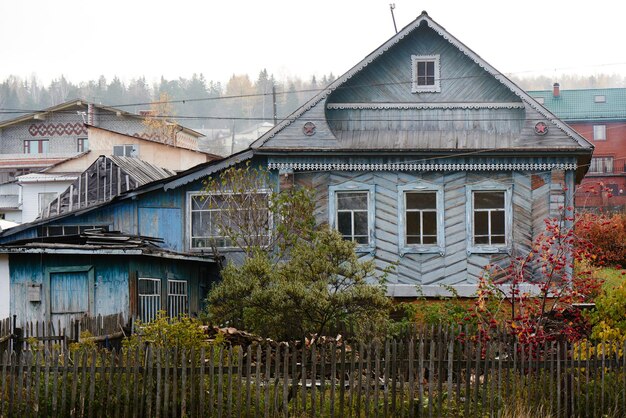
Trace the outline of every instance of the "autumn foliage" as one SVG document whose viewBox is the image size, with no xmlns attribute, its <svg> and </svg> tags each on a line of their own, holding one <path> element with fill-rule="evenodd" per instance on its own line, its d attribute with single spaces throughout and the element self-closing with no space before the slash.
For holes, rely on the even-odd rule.
<svg viewBox="0 0 626 418">
<path fill-rule="evenodd" d="M 589 250 L 594 251 L 590 259 L 594 265 L 602 265 L 621 266 L 626 265 L 626 214 L 600 214 L 586 213 L 579 216 L 580 220 L 577 224 L 576 231 L 577 235 L 582 239 Z"/>
<path fill-rule="evenodd" d="M 602 283 L 594 277 L 586 261 L 594 255 L 593 246 L 585 239 L 577 235 L 577 231 L 588 228 L 585 223 L 591 222 L 592 217 L 545 219 L 545 230 L 535 240 L 527 255 L 513 257 L 506 267 L 494 265 L 487 266 L 479 283 L 476 300 L 463 321 L 476 330 L 470 334 L 472 339 L 488 341 L 503 330 L 523 346 L 539 348 L 553 341 L 576 341 L 588 337 L 592 327 L 576 304 L 592 302 L 601 290 Z"/>
</svg>

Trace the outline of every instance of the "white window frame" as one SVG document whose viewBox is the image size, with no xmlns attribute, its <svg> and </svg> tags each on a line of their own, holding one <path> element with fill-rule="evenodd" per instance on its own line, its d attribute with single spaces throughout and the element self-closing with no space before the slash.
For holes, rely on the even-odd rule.
<svg viewBox="0 0 626 418">
<path fill-rule="evenodd" d="M 606 125 L 593 125 L 593 139 L 596 141 L 604 141 L 607 139 L 606 130 Z"/>
<path fill-rule="evenodd" d="M 398 224 L 399 252 L 401 256 L 410 253 L 438 253 L 443 256 L 445 252 L 444 196 L 443 186 L 421 181 L 414 184 L 409 184 L 398 186 Z M 428 244 L 424 245 L 412 244 L 407 244 L 406 229 L 406 197 L 408 193 L 436 193 L 436 206 L 437 238 L 436 244 Z"/>
<path fill-rule="evenodd" d="M 189 284 L 187 280 L 169 279 L 167 281 L 167 316 L 171 318 L 175 316 L 179 316 L 181 314 L 189 315 L 190 308 L 189 305 Z M 174 287 L 183 286 L 185 293 L 172 293 L 172 284 Z M 173 305 L 177 308 L 181 308 L 181 300 L 184 305 L 184 311 L 177 309 L 179 312 L 176 313 L 176 315 L 172 315 L 173 311 Z"/>
<path fill-rule="evenodd" d="M 594 98 L 594 103 L 606 103 L 606 95 L 595 95 Z"/>
<path fill-rule="evenodd" d="M 137 286 L 138 304 L 139 314 L 141 321 L 145 323 L 150 322 L 156 319 L 158 313 L 162 308 L 162 281 L 160 278 L 146 277 L 139 277 L 137 280 Z M 155 294 L 144 294 L 140 293 L 141 286 L 140 285 L 141 281 L 146 281 L 157 282 L 156 287 L 159 291 Z M 151 303 L 152 307 L 150 314 L 150 318 L 144 315 L 146 306 L 142 306 L 142 302 L 148 299 L 145 297 L 149 297 L 151 301 L 152 300 L 156 300 L 156 303 Z M 142 301 L 142 296 L 144 298 Z"/>
<path fill-rule="evenodd" d="M 511 254 L 512 248 L 513 213 L 512 208 L 512 185 L 507 185 L 492 181 L 487 181 L 476 184 L 466 186 L 466 201 L 467 251 L 468 255 L 474 253 L 506 253 Z M 505 240 L 505 244 L 474 244 L 474 192 L 504 192 Z"/>
<path fill-rule="evenodd" d="M 337 193 L 363 192 L 367 192 L 368 212 L 368 244 L 357 244 L 356 249 L 359 252 L 372 252 L 376 249 L 375 234 L 375 185 L 366 184 L 357 182 L 350 181 L 341 184 L 329 186 L 329 224 L 331 228 L 337 230 L 338 224 L 337 217 Z"/>
<path fill-rule="evenodd" d="M 412 93 L 436 93 L 441 92 L 440 73 L 440 54 L 434 55 L 411 55 L 412 75 Z M 418 62 L 434 62 L 434 85 L 418 85 Z"/>
<path fill-rule="evenodd" d="M 187 200 L 186 198 L 187 206 L 187 237 L 188 235 L 187 243 L 190 251 L 197 251 L 199 252 L 212 249 L 211 245 L 200 247 L 193 247 L 193 238 L 205 238 L 208 240 L 219 236 L 197 237 L 193 236 L 193 230 L 192 213 L 199 210 L 193 210 L 192 199 L 193 197 L 204 196 L 208 197 L 211 195 L 232 195 L 236 193 L 232 192 L 217 192 L 209 193 L 198 191 L 200 192 L 187 192 Z M 254 192 L 256 194 L 266 194 L 268 201 L 268 211 L 269 221 L 267 241 L 271 241 L 271 236 L 273 229 L 273 215 L 269 207 L 269 201 L 272 191 L 271 189 L 262 189 Z M 232 251 L 240 250 L 240 247 L 233 245 L 231 246 L 224 246 L 216 247 L 221 250 Z M 208 212 L 215 211 L 222 209 L 212 209 L 211 208 L 200 210 Z"/>
<path fill-rule="evenodd" d="M 589 168 L 589 174 L 614 174 L 615 164 L 614 166 L 615 158 L 612 156 L 594 156 L 591 160 Z"/>
</svg>

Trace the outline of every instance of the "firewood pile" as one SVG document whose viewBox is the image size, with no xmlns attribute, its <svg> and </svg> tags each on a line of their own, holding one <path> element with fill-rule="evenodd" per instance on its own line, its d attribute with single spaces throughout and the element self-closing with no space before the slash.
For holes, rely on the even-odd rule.
<svg viewBox="0 0 626 418">
<path fill-rule="evenodd" d="M 343 345 L 347 354 L 352 351 L 351 346 L 345 342 L 341 333 L 335 337 L 311 335 L 303 340 L 289 341 L 277 341 L 267 338 L 263 338 L 257 335 L 232 327 L 203 326 L 203 331 L 207 336 L 207 341 L 216 341 L 218 338 L 223 340 L 227 346 L 240 347 L 246 352 L 249 346 L 254 359 L 260 346 L 262 357 L 266 356 L 269 351 L 271 357 L 275 357 L 277 350 L 283 352 L 288 348 L 292 356 L 294 352 L 300 354 L 309 352 L 314 346 L 316 350 L 316 357 L 321 358 L 320 356 L 329 357 L 333 348 L 339 353 Z"/>
</svg>

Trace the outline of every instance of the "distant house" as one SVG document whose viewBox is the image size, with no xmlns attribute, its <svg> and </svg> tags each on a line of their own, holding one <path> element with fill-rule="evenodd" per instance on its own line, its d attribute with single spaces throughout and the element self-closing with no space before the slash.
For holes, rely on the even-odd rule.
<svg viewBox="0 0 626 418">
<path fill-rule="evenodd" d="M 9 183 L 26 174 L 39 172 L 64 162 L 68 162 L 67 169 L 63 172 L 61 168 L 51 171 L 56 175 L 27 177 L 22 180 L 31 191 L 36 185 L 41 187 L 36 196 L 39 201 L 39 194 L 44 205 L 60 190 L 71 181 L 70 177 L 83 171 L 101 154 L 114 154 L 116 150 L 124 155 L 133 152 L 131 148 L 115 147 L 119 141 L 121 145 L 142 143 L 147 144 L 146 152 L 139 150 L 139 156 L 150 161 L 152 156 L 158 155 L 161 161 L 152 161 L 157 164 L 164 162 L 173 164 L 172 169 L 182 170 L 207 160 L 206 155 L 202 157 L 198 149 L 197 139 L 203 135 L 180 125 L 176 131 L 175 140 L 158 138 L 147 134 L 143 116 L 130 113 L 125 111 L 80 100 L 73 100 L 41 111 L 0 122 L 0 216 L 16 222 L 27 222 L 33 219 L 38 207 L 29 206 L 26 210 L 26 217 L 22 216 L 23 205 L 20 193 L 8 194 L 16 188 L 3 185 Z M 127 136 L 125 140 L 100 139 L 104 134 L 97 135 L 89 134 L 89 126 Z M 187 161 L 178 155 L 180 151 L 163 153 L 162 149 L 172 149 L 172 147 L 195 155 Z M 147 151 L 155 149 L 157 142 L 163 146 L 160 152 Z M 62 173 L 68 179 L 61 179 L 58 173 Z M 175 154 L 171 160 L 165 156 Z M 141 137 L 145 139 L 128 139 Z"/>
<path fill-rule="evenodd" d="M 591 161 L 588 172 L 576 194 L 576 206 L 583 208 L 614 208 L 622 211 L 626 206 L 626 88 L 581 89 L 573 90 L 561 89 L 559 83 L 554 83 L 553 90 L 541 91 L 530 91 L 529 94 L 543 103 L 543 105 L 592 143 L 595 147 L 594 155 Z"/>
<path fill-rule="evenodd" d="M 57 292 L 47 280 L 46 269 L 71 272 L 70 266 L 80 262 L 70 260 L 61 265 L 51 256 L 29 267 L 26 258 L 12 259 L 21 250 L 12 246 L 36 245 L 45 227 L 105 225 L 124 234 L 160 237 L 165 250 L 211 260 L 214 254 L 211 243 L 223 242 L 218 226 L 212 222 L 211 211 L 230 209 L 210 207 L 202 180 L 216 175 L 228 167 L 248 162 L 266 167 L 271 173 L 270 189 L 276 192 L 299 184 L 315 189 L 315 216 L 320 223 L 327 223 L 356 244 L 361 257 L 373 259 L 380 270 L 394 264 L 395 268 L 388 278 L 388 294 L 397 298 L 413 298 L 418 295 L 417 284 L 427 297 L 446 293 L 441 285 L 452 286 L 461 296 L 471 296 L 486 264 L 506 265 L 513 257 L 529 252 L 534 238 L 545 231 L 545 217 L 571 215 L 574 190 L 587 171 L 594 146 L 424 13 L 252 144 L 250 148 L 223 160 L 202 164 L 168 179 L 159 180 L 120 194 L 102 205 L 72 211 L 1 232 L 0 241 L 11 258 L 11 312 L 26 316 L 31 302 L 26 302 L 28 285 L 42 283 L 42 306 Z M 120 280 L 119 303 L 134 307 L 136 280 L 127 272 L 128 282 Z M 143 293 L 166 299 L 168 288 L 157 286 L 156 293 Z M 237 260 L 237 251 L 232 248 L 219 248 L 225 256 Z M 136 279 L 155 277 L 148 272 L 139 272 Z M 164 272 L 159 272 L 158 280 L 169 280 Z M 39 308 L 37 316 L 49 311 Z"/>
</svg>

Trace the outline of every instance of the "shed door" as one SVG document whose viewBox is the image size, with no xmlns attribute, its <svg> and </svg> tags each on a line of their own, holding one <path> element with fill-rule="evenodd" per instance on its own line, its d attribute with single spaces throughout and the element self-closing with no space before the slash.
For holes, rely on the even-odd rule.
<svg viewBox="0 0 626 418">
<path fill-rule="evenodd" d="M 51 319 L 55 328 L 60 320 L 61 328 L 65 327 L 68 333 L 71 319 L 79 317 L 89 312 L 88 277 L 88 272 L 82 271 L 80 272 L 68 272 L 50 273 L 50 309 Z"/>
</svg>

